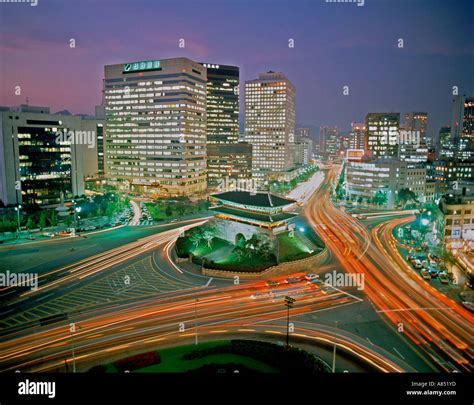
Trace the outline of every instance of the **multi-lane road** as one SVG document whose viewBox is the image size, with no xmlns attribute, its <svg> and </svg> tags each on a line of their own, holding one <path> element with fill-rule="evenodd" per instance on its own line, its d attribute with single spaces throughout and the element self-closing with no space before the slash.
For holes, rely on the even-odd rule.
<svg viewBox="0 0 474 405">
<path fill-rule="evenodd" d="M 329 195 L 335 172 L 329 169 L 322 185 L 306 203 L 304 214 L 329 249 L 333 262 L 314 271 L 322 274 L 331 268 L 365 275 L 364 291 L 333 288 L 323 283 L 310 283 L 305 280 L 272 288 L 263 281 L 244 282 L 234 286 L 231 280 L 212 279 L 177 267 L 170 258 L 170 250 L 174 241 L 184 229 L 202 224 L 207 218 L 150 228 L 138 237 L 113 241 L 119 230 L 85 240 L 46 242 L 45 252 L 37 253 L 38 245 L 31 245 L 32 252 L 16 246 L 23 254 L 33 258 L 37 255 L 44 261 L 36 266 L 22 264 L 25 270 L 41 267 L 39 289 L 6 291 L 8 300 L 0 310 L 4 322 L 0 342 L 0 370 L 46 371 L 72 369 L 83 370 L 117 356 L 169 345 L 194 342 L 197 338 L 208 339 L 242 336 L 256 338 L 284 337 L 286 325 L 283 295 L 291 295 L 297 299 L 291 318 L 295 328 L 292 337 L 313 345 L 337 345 L 341 351 L 371 369 L 390 372 L 409 371 L 472 371 L 472 316 L 464 309 L 440 294 L 432 291 L 404 267 L 403 259 L 398 256 L 391 235 L 392 228 L 410 218 L 389 218 L 370 228 L 333 206 Z M 55 244 L 59 253 L 70 251 L 72 255 L 67 262 L 46 258 L 48 249 L 53 253 Z M 63 313 L 65 317 L 51 322 L 43 322 L 51 307 L 53 313 Z M 96 246 L 99 240 L 111 244 L 109 250 Z M 75 306 L 84 296 L 84 305 Z M 15 255 L 8 257 L 11 267 Z M 341 321 L 337 328 L 334 321 Z"/>
<path fill-rule="evenodd" d="M 391 232 L 394 226 L 413 219 L 397 219 L 384 222 L 370 230 L 350 215 L 335 208 L 329 197 L 329 186 L 335 175 L 331 169 L 328 173 L 326 181 L 306 207 L 306 214 L 336 259 L 346 272 L 356 274 L 363 274 L 365 278 L 365 295 L 393 329 L 407 344 L 430 364 L 434 364 L 436 369 L 447 372 L 464 371 L 473 371 L 473 351 L 472 342 L 474 318 L 466 309 L 439 293 L 427 289 L 426 284 L 406 273 L 406 265 L 396 252 Z"/>
</svg>

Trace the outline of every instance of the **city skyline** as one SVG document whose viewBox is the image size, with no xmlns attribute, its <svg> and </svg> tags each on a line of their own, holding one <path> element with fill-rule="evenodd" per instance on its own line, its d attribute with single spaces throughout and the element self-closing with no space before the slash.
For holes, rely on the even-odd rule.
<svg viewBox="0 0 474 405">
<path fill-rule="evenodd" d="M 219 401 L 255 399 L 259 402 L 305 398 L 333 401 L 424 399 L 459 403 L 468 396 L 467 382 L 474 369 L 473 335 L 474 315 L 474 91 L 473 0 L 75 0 L 0 0 L 0 374 L 7 400 L 35 396 L 82 401 L 89 399 L 137 401 L 141 398 Z M 272 383 L 298 389 L 265 390 L 267 376 Z"/>
<path fill-rule="evenodd" d="M 457 86 L 460 94 L 472 94 L 474 87 L 469 76 L 474 50 L 469 41 L 469 16 L 470 1 L 464 1 L 451 4 L 438 1 L 429 2 L 429 14 L 423 0 L 401 7 L 399 2 L 388 1 L 381 5 L 367 0 L 364 5 L 298 1 L 298 7 L 291 7 L 288 1 L 267 2 L 239 3 L 207 1 L 196 4 L 184 0 L 177 2 L 161 2 L 159 6 L 147 1 L 111 5 L 108 1 L 94 3 L 86 1 L 79 6 L 72 4 L 60 7 L 56 1 L 42 1 L 35 8 L 28 5 L 4 6 L 1 12 L 5 21 L 0 28 L 0 33 L 4 39 L 0 54 L 8 63 L 0 63 L 0 72 L 4 78 L 0 90 L 0 105 L 30 104 L 51 106 L 52 111 L 68 110 L 74 113 L 92 113 L 95 105 L 100 104 L 102 97 L 103 66 L 126 61 L 161 59 L 179 57 L 238 66 L 241 72 L 240 98 L 243 106 L 243 83 L 269 70 L 284 73 L 298 90 L 296 98 L 296 123 L 314 129 L 326 125 L 337 126 L 341 132 L 349 132 L 351 122 L 362 122 L 367 112 L 392 112 L 425 111 L 429 114 L 428 136 L 436 136 L 441 126 L 449 124 L 452 86 Z M 136 16 L 134 9 L 136 3 L 155 10 L 139 17 L 143 21 L 134 32 L 123 28 Z M 49 19 L 55 21 L 55 31 L 43 30 Z M 153 18 L 166 26 L 166 30 L 152 27 Z M 12 25 L 11 21 L 23 21 L 35 17 L 33 23 Z M 65 22 L 64 13 L 77 15 L 76 20 Z M 356 28 L 371 21 L 371 29 L 364 31 Z M 266 35 L 274 25 L 281 27 L 270 36 Z M 21 95 L 14 95 L 16 85 L 21 86 Z M 227 16 L 234 16 L 234 22 L 224 23 Z M 349 86 L 349 95 L 343 95 L 343 86 Z M 243 117 L 241 113 L 239 129 L 243 130 Z M 179 47 L 179 39 L 184 39 L 184 48 Z M 214 13 L 205 13 L 210 5 Z M 399 39 L 403 39 L 403 48 L 399 48 Z M 66 94 L 74 94 L 73 100 Z"/>
</svg>

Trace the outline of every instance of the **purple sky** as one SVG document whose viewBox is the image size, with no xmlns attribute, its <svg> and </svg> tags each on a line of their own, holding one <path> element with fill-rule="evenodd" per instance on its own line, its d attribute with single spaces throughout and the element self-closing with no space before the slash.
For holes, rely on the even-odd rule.
<svg viewBox="0 0 474 405">
<path fill-rule="evenodd" d="M 384 111 L 406 112 L 412 110 L 429 112 L 429 133 L 437 133 L 441 125 L 449 122 L 452 86 L 459 86 L 460 94 L 474 95 L 474 47 L 473 40 L 474 2 L 467 0 L 365 0 L 365 5 L 327 3 L 322 0 L 39 0 L 38 6 L 0 3 L 0 105 L 20 105 L 28 97 L 30 104 L 51 106 L 53 111 L 67 109 L 74 113 L 93 113 L 95 105 L 100 103 L 104 64 L 185 56 L 195 60 L 238 65 L 241 69 L 241 82 L 254 78 L 261 72 L 271 70 L 284 72 L 295 85 L 297 92 L 297 123 L 307 125 L 336 125 L 342 130 L 348 130 L 352 121 L 363 121 L 367 112 Z M 186 39 L 186 49 L 180 49 L 177 42 L 181 38 Z M 295 49 L 288 49 L 288 38 L 295 38 Z M 350 95 L 344 96 L 341 91 L 344 85 L 349 85 Z M 397 48 L 397 38 L 404 38 L 404 49 Z M 23 89 L 20 97 L 13 94 L 17 84 Z M 75 50 L 68 47 L 71 37 L 77 42 Z"/>
</svg>

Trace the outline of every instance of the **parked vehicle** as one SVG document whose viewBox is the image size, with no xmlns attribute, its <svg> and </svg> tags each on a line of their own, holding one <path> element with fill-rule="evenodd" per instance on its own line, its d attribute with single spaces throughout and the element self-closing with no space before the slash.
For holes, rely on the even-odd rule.
<svg viewBox="0 0 474 405">
<path fill-rule="evenodd" d="M 421 274 L 422 278 L 426 280 L 430 280 L 431 278 L 431 276 L 427 269 L 426 271 L 425 269 L 423 270 L 422 270 L 420 274 Z"/>
<path fill-rule="evenodd" d="M 420 269 L 424 266 L 422 266 L 422 262 L 420 260 L 416 259 L 415 260 L 413 264 L 414 268 L 416 269 Z"/>
<path fill-rule="evenodd" d="M 315 274 L 308 274 L 305 276 L 306 280 L 311 281 L 319 278 L 319 275 Z"/>
<path fill-rule="evenodd" d="M 439 271 L 438 269 L 432 266 L 429 266 L 428 271 L 431 277 L 434 278 L 438 277 Z"/>
<path fill-rule="evenodd" d="M 441 272 L 440 274 L 439 272 L 439 278 L 440 282 L 444 284 L 448 284 L 449 283 L 449 279 L 446 273 L 445 272 Z"/>
<path fill-rule="evenodd" d="M 463 306 L 472 312 L 474 312 L 474 302 L 464 301 L 462 303 Z"/>
</svg>

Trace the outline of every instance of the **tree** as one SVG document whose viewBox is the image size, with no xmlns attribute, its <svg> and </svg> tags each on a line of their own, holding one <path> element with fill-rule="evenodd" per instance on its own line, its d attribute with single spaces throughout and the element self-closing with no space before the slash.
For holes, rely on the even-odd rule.
<svg viewBox="0 0 474 405">
<path fill-rule="evenodd" d="M 54 211 L 50 211 L 50 214 L 48 220 L 51 226 L 57 226 L 58 222 L 58 217 L 57 212 L 53 210 Z"/>
<path fill-rule="evenodd" d="M 418 199 L 415 193 L 407 188 L 404 188 L 398 191 L 398 201 L 403 205 L 407 204 L 410 201 L 414 201 L 412 202 L 418 203 Z"/>
<path fill-rule="evenodd" d="M 202 238 L 206 241 L 207 245 L 210 248 L 212 246 L 212 242 L 214 238 L 214 234 L 211 230 L 207 229 L 203 231 Z"/>
<path fill-rule="evenodd" d="M 372 201 L 373 201 L 374 204 L 379 205 L 385 205 L 387 202 L 387 194 L 384 192 L 380 190 L 378 190 L 375 194 Z"/>
<path fill-rule="evenodd" d="M 46 226 L 47 224 L 47 220 L 48 214 L 46 211 L 42 211 L 40 214 L 39 221 L 39 226 L 42 231 Z"/>
<path fill-rule="evenodd" d="M 27 221 L 26 226 L 27 229 L 30 230 L 35 228 L 36 224 L 32 217 L 30 216 Z"/>
<path fill-rule="evenodd" d="M 170 205 L 167 205 L 165 212 L 165 214 L 167 217 L 171 217 L 173 215 L 173 211 Z"/>
<path fill-rule="evenodd" d="M 235 255 L 238 262 L 241 262 L 246 256 L 247 255 L 245 249 L 239 246 L 236 246 L 233 250 L 233 252 Z"/>
<path fill-rule="evenodd" d="M 189 240 L 193 243 L 194 247 L 200 246 L 199 245 L 203 238 L 203 233 L 201 229 L 202 228 L 194 228 L 190 231 Z"/>
</svg>

